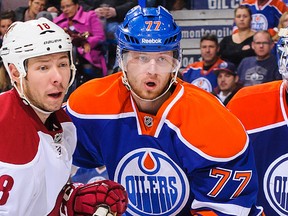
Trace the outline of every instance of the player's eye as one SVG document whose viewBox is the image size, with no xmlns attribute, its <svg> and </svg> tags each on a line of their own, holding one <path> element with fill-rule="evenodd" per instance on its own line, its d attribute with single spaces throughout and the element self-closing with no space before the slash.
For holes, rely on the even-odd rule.
<svg viewBox="0 0 288 216">
<path fill-rule="evenodd" d="M 48 67 L 43 65 L 41 66 L 39 66 L 39 70 L 43 71 L 47 69 L 48 69 Z"/>
<path fill-rule="evenodd" d="M 143 55 L 140 55 L 138 58 L 140 62 L 145 63 L 146 63 L 150 61 L 148 57 Z"/>
<path fill-rule="evenodd" d="M 58 66 L 65 68 L 65 67 L 69 67 L 69 64 L 65 62 L 66 63 L 60 63 L 60 65 Z"/>
</svg>

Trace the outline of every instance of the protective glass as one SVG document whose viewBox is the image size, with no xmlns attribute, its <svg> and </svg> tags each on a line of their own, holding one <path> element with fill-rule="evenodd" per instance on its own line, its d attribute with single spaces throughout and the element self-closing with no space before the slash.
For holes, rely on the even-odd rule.
<svg viewBox="0 0 288 216">
<path fill-rule="evenodd" d="M 129 68 L 137 67 L 137 72 L 150 73 L 172 73 L 177 71 L 178 70 L 178 66 L 180 63 L 179 59 L 179 55 L 177 51 L 154 52 L 146 52 L 128 51 L 124 51 L 122 55 L 122 57 L 123 67 L 125 71 Z"/>
</svg>

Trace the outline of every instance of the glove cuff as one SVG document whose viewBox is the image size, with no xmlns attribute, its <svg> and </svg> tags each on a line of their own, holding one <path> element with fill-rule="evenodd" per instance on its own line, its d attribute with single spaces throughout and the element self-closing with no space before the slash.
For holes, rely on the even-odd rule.
<svg viewBox="0 0 288 216">
<path fill-rule="evenodd" d="M 85 184 L 79 183 L 67 183 L 63 188 L 62 190 L 64 191 L 62 202 L 60 208 L 60 216 L 73 216 L 74 214 L 74 208 L 73 210 L 76 193 L 79 188 L 80 187 L 84 185 Z"/>
</svg>

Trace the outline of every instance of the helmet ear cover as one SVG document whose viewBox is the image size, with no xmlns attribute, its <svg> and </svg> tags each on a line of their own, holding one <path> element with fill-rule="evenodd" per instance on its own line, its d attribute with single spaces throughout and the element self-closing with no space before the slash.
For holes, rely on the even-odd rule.
<svg viewBox="0 0 288 216">
<path fill-rule="evenodd" d="M 21 77 L 25 77 L 27 69 L 25 61 L 30 58 L 56 53 L 65 52 L 69 52 L 69 57 L 71 64 L 72 75 L 69 83 L 73 83 L 75 72 L 75 67 L 73 63 L 72 52 L 72 44 L 70 36 L 60 27 L 56 24 L 47 19 L 42 17 L 36 20 L 34 20 L 23 22 L 18 21 L 11 24 L 3 38 L 3 42 L 0 54 L 3 60 L 3 63 L 11 79 L 10 71 L 8 65 L 10 64 L 14 64 L 19 72 Z"/>
</svg>

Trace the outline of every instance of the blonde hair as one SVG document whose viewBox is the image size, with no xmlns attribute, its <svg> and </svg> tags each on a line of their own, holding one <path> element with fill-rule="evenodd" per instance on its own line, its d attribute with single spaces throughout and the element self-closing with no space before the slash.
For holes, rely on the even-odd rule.
<svg viewBox="0 0 288 216">
<path fill-rule="evenodd" d="M 278 31 L 272 38 L 274 42 L 275 40 L 276 42 L 278 41 L 280 37 L 278 36 L 278 32 L 279 32 L 281 28 L 285 28 L 285 26 L 283 24 L 285 20 L 285 18 L 288 14 L 288 11 L 284 12 L 281 16 L 279 20 L 279 23 L 277 27 Z"/>
</svg>

